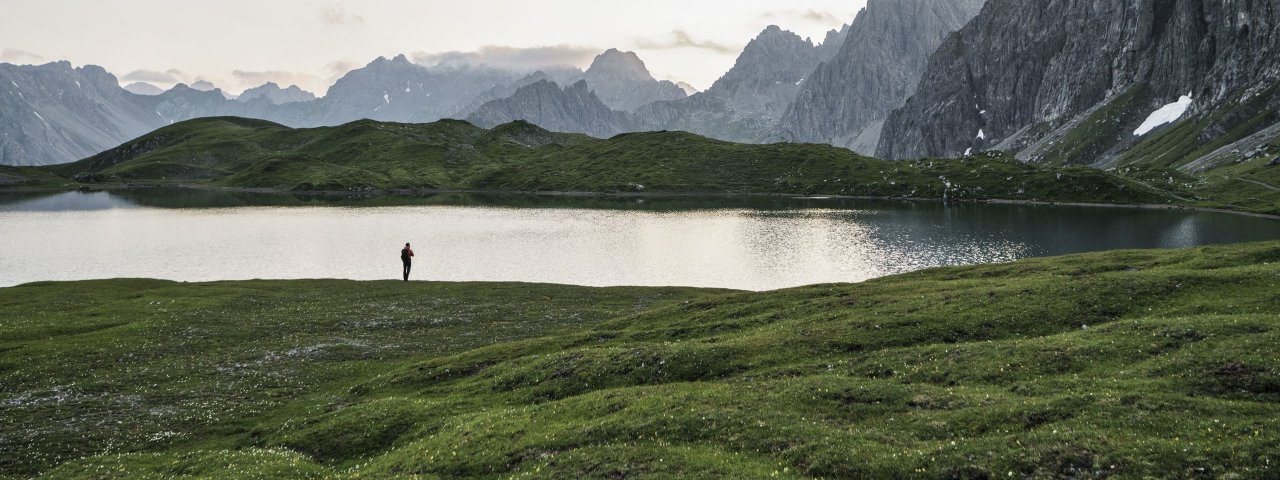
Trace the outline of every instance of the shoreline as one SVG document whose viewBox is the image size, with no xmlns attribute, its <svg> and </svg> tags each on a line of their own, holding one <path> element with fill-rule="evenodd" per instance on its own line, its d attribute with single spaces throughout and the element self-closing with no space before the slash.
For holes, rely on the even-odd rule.
<svg viewBox="0 0 1280 480">
<path fill-rule="evenodd" d="M 768 198 L 865 200 L 958 203 L 1002 205 L 1053 206 L 1096 208 L 1159 210 L 1175 210 L 1230 214 L 1274 220 L 1280 220 L 1280 214 L 1271 214 L 1221 208 L 1176 204 L 1136 204 L 1093 202 L 1074 202 L 1010 199 L 950 199 L 911 197 L 865 196 L 834 194 L 813 194 L 742 192 L 601 192 L 575 191 L 526 191 L 479 189 L 398 189 L 344 190 L 286 190 L 262 187 L 227 187 L 193 184 L 105 184 L 100 186 L 28 187 L 0 188 L 0 193 L 12 192 L 25 193 L 77 191 L 103 191 L 157 189 L 181 189 L 274 195 L 287 195 L 321 197 L 346 197 L 354 195 L 381 196 L 419 196 L 453 194 L 537 196 L 573 198 L 739 198 L 745 197 Z"/>
</svg>

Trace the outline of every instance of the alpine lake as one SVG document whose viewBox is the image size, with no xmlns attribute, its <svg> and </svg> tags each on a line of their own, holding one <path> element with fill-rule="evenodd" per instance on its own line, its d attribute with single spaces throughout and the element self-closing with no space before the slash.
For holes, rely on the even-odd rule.
<svg viewBox="0 0 1280 480">
<path fill-rule="evenodd" d="M 136 277 L 189 281 L 320 278 L 367 280 L 400 278 L 399 249 L 410 241 L 416 253 L 411 280 L 446 281 L 509 281 L 597 286 L 683 286 L 768 290 L 814 284 L 852 282 L 934 267 L 1011 261 L 1023 258 L 1117 249 L 1182 247 L 1279 239 L 1280 220 L 1196 210 L 1117 208 L 879 200 L 818 197 L 629 197 L 444 194 L 420 196 L 333 197 L 154 188 L 114 191 L 0 194 L 0 287 L 31 282 Z"/>
</svg>

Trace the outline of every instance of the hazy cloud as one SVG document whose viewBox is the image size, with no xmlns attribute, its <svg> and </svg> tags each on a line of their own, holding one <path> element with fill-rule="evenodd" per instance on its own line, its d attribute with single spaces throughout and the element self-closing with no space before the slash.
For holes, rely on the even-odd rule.
<svg viewBox="0 0 1280 480">
<path fill-rule="evenodd" d="M 490 45 L 482 47 L 478 50 L 467 52 L 454 51 L 437 53 L 417 52 L 411 55 L 416 63 L 426 65 L 482 65 L 518 69 L 534 69 L 561 66 L 579 67 L 590 63 L 602 49 L 581 46 L 563 45 L 523 48 Z"/>
<path fill-rule="evenodd" d="M 174 84 L 184 82 L 184 75 L 179 71 L 175 69 L 171 69 L 166 71 L 144 70 L 135 70 L 122 76 L 120 80 L 134 82 L 135 81 L 160 84 Z"/>
<path fill-rule="evenodd" d="M 45 57 L 24 50 L 13 48 L 4 48 L 0 50 L 0 62 L 36 62 L 43 61 Z"/>
<path fill-rule="evenodd" d="M 674 49 L 685 48 L 702 49 L 726 55 L 737 55 L 742 47 L 706 40 L 695 40 L 687 31 L 680 29 L 675 29 L 664 39 L 660 40 L 648 39 L 640 39 L 635 42 L 636 49 Z"/>
<path fill-rule="evenodd" d="M 853 19 L 843 19 L 839 16 L 830 12 L 810 9 L 808 10 L 792 10 L 767 12 L 762 15 L 762 18 L 772 21 L 783 20 L 796 20 L 825 25 L 841 25 L 849 22 Z"/>
<path fill-rule="evenodd" d="M 234 70 L 232 74 L 242 87 L 254 87 L 259 86 L 268 82 L 274 82 L 283 87 L 291 85 L 296 85 L 303 87 L 321 82 L 321 79 L 315 75 L 301 72 L 277 70 L 265 71 L 252 71 Z"/>
<path fill-rule="evenodd" d="M 357 14 L 347 12 L 344 6 L 340 4 L 334 4 L 323 7 L 319 12 L 320 20 L 326 25 L 338 27 L 343 26 L 364 24 L 365 20 L 363 17 Z"/>
</svg>

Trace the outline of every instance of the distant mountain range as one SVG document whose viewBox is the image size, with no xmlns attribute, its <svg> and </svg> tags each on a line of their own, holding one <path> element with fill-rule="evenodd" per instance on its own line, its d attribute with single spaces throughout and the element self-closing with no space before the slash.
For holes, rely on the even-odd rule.
<svg viewBox="0 0 1280 480">
<path fill-rule="evenodd" d="M 115 77 L 95 65 L 75 68 L 65 61 L 36 66 L 0 65 L 0 165 L 57 164 L 83 158 L 170 123 L 198 117 L 233 116 L 262 119 L 293 127 L 332 126 L 363 119 L 419 124 L 446 118 L 465 119 L 485 129 L 523 119 L 551 130 L 605 137 L 635 131 L 682 130 L 725 141 L 824 143 L 890 159 L 966 156 L 989 150 L 1007 151 L 1023 161 L 1108 168 L 1135 165 L 1178 168 L 1188 173 L 1245 163 L 1253 183 L 1242 188 L 1279 190 L 1280 168 L 1262 169 L 1280 150 L 1280 9 L 1267 2 L 1220 2 L 1209 0 L 1144 0 L 1104 3 L 1070 0 L 1046 4 L 1013 0 L 871 0 L 850 24 L 828 32 L 819 44 L 772 25 L 746 44 L 733 67 L 705 91 L 654 78 L 637 54 L 609 48 L 585 70 L 558 66 L 529 72 L 481 66 L 421 66 L 401 56 L 378 59 L 341 77 L 323 96 L 273 84 L 252 88 L 234 100 L 209 84 L 178 85 L 163 93 L 140 83 L 121 88 Z"/>
<path fill-rule="evenodd" d="M 550 129 L 601 136 L 641 130 L 684 130 L 728 141 L 759 142 L 777 138 L 778 124 L 815 70 L 841 53 L 847 42 L 866 39 L 847 39 L 852 28 L 848 25 L 828 33 L 818 45 L 773 25 L 747 44 L 733 68 L 703 93 L 685 84 L 655 79 L 636 53 L 610 49 L 600 54 L 585 71 L 569 68 L 549 68 L 529 73 L 489 67 L 425 66 L 415 64 L 403 56 L 380 58 L 341 77 L 322 98 L 294 87 L 267 84 L 247 90 L 236 100 L 205 81 L 161 91 L 147 84 L 135 83 L 121 89 L 112 75 L 93 65 L 74 69 L 67 61 L 37 66 L 0 65 L 0 160 L 0 164 L 31 165 L 62 163 L 85 157 L 162 126 L 186 119 L 211 116 L 237 116 L 269 120 L 293 127 L 336 125 L 362 118 L 400 122 L 428 122 L 444 118 L 464 118 L 487 127 L 518 120 L 528 120 Z M 960 25 L 936 24 L 945 31 L 928 32 L 938 38 Z M 94 88 L 72 87 L 77 80 Z M 873 6 L 895 0 L 871 0 Z"/>
</svg>

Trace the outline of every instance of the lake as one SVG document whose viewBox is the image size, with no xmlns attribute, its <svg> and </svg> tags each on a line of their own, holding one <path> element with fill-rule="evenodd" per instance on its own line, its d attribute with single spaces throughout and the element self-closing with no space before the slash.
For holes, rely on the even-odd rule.
<svg viewBox="0 0 1280 480">
<path fill-rule="evenodd" d="M 131 191 L 0 195 L 0 287 L 36 281 L 139 277 L 193 281 L 296 278 L 399 279 L 399 249 L 410 241 L 416 251 L 413 280 L 543 282 L 594 286 L 665 285 L 764 290 L 820 283 L 853 282 L 938 266 L 1010 261 L 1021 258 L 1123 248 L 1176 247 L 1280 239 L 1280 220 L 1216 213 L 1189 211 L 808 198 L 588 198 L 450 195 L 332 199 L 296 196 L 151 189 Z"/>
</svg>

